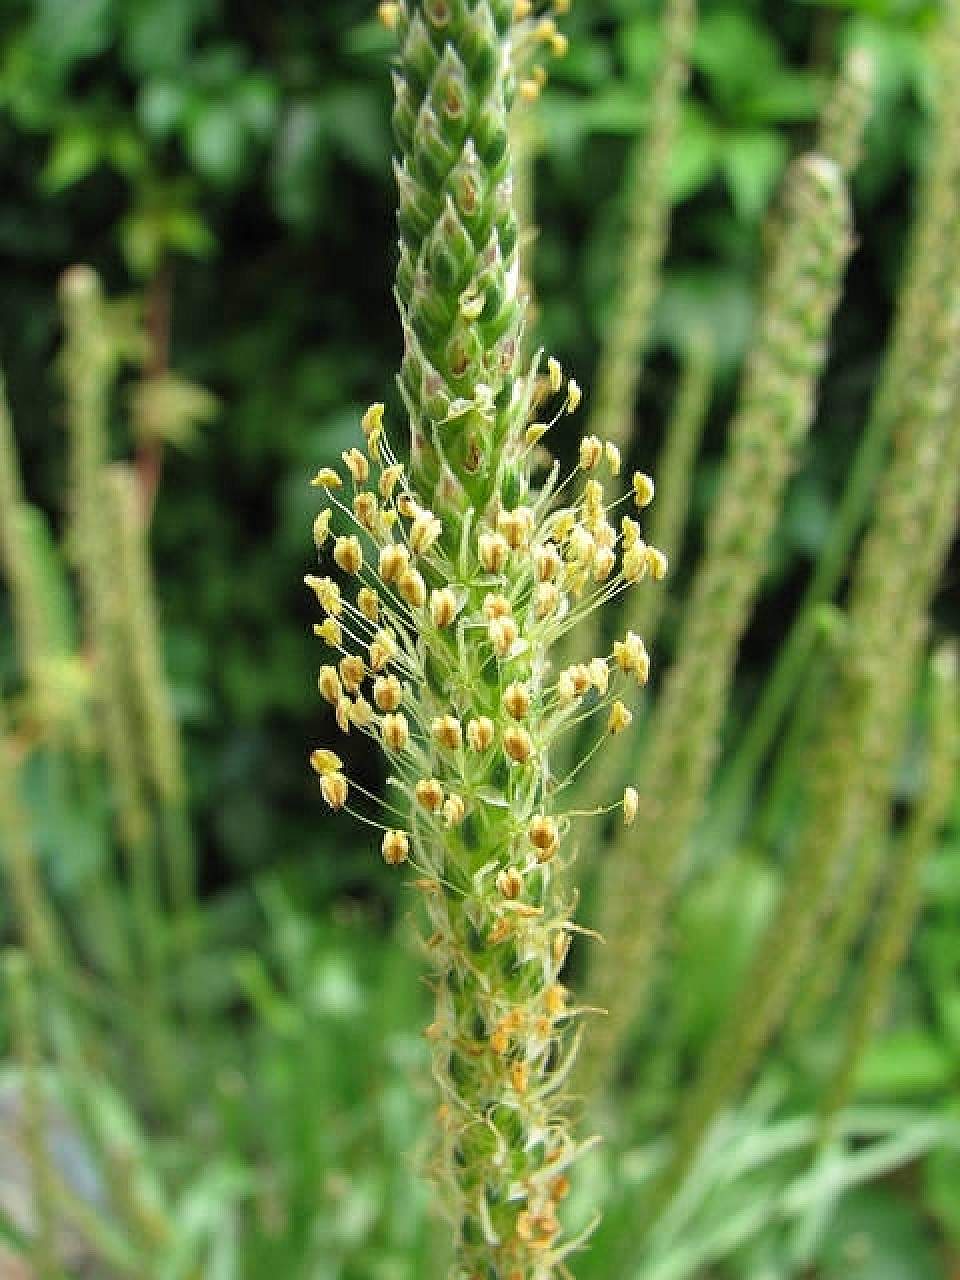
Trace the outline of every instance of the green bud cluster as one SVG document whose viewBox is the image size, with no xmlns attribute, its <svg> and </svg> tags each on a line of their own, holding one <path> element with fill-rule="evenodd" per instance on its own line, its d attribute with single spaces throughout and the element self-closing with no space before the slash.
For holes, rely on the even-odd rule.
<svg viewBox="0 0 960 1280">
<path fill-rule="evenodd" d="M 395 75 L 394 125 L 398 148 L 400 258 L 395 285 L 405 339 L 400 385 L 412 426 L 411 478 L 421 492 L 442 496 L 444 510 L 455 510 L 466 501 L 482 510 L 496 494 L 509 502 L 530 403 L 530 389 L 522 377 L 520 344 L 524 309 L 520 291 L 518 233 L 508 128 L 515 83 L 510 53 L 513 0 L 436 0 L 401 6 L 397 25 L 401 48 Z"/>
</svg>

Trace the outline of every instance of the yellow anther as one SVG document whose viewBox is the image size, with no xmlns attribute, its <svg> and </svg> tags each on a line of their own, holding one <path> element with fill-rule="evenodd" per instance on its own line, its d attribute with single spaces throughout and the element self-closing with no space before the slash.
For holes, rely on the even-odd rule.
<svg viewBox="0 0 960 1280">
<path fill-rule="evenodd" d="M 329 807 L 335 811 L 342 809 L 346 803 L 348 796 L 348 786 L 346 778 L 339 772 L 322 775 L 320 786 L 322 797 Z"/>
<path fill-rule="evenodd" d="M 516 763 L 523 764 L 527 762 L 533 753 L 533 744 L 529 733 L 524 729 L 518 726 L 509 726 L 504 732 L 503 739 L 504 749 L 507 756 Z"/>
<path fill-rule="evenodd" d="M 386 747 L 392 751 L 396 752 L 404 750 L 410 740 L 409 724 L 402 712 L 384 716 L 381 727 L 383 741 Z"/>
<path fill-rule="evenodd" d="M 409 854 L 409 838 L 404 832 L 396 830 L 389 830 L 384 835 L 381 848 L 384 861 L 391 866 L 399 865 L 407 861 Z"/>
<path fill-rule="evenodd" d="M 343 572 L 353 575 L 359 573 L 363 564 L 363 556 L 360 542 L 356 536 L 350 536 L 337 538 L 334 549 L 334 561 Z"/>
<path fill-rule="evenodd" d="M 622 701 L 618 700 L 613 703 L 608 719 L 607 726 L 608 732 L 614 735 L 621 733 L 629 727 L 633 719 L 633 715 Z"/>
<path fill-rule="evenodd" d="M 321 747 L 311 752 L 310 761 L 311 768 L 322 777 L 340 771 L 343 766 L 343 762 L 335 752 Z"/>
<path fill-rule="evenodd" d="M 632 480 L 633 490 L 635 502 L 638 509 L 643 509 L 651 504 L 655 496 L 655 485 L 653 480 L 648 474 L 639 471 L 634 473 Z"/>
<path fill-rule="evenodd" d="M 474 751 L 478 753 L 484 752 L 491 746 L 495 736 L 495 728 L 492 720 L 487 717 L 478 717 L 470 720 L 467 725 L 466 733 L 468 746 Z"/>
</svg>

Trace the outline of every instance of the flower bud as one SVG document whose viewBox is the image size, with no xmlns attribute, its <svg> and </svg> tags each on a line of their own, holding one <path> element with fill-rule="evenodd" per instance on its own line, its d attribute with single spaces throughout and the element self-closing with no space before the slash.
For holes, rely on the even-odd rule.
<svg viewBox="0 0 960 1280">
<path fill-rule="evenodd" d="M 379 511 L 379 506 L 375 495 L 369 491 L 362 491 L 355 495 L 353 503 L 354 514 L 361 526 L 370 532 L 374 532 L 377 526 Z"/>
<path fill-rule="evenodd" d="M 357 608 L 364 617 L 372 622 L 377 622 L 379 615 L 379 599 L 376 591 L 364 585 L 359 591 L 357 597 Z"/>
<path fill-rule="evenodd" d="M 329 537 L 332 514 L 331 508 L 327 508 L 318 514 L 314 521 L 313 528 L 313 537 L 315 545 L 318 551 L 323 549 Z"/>
<path fill-rule="evenodd" d="M 313 591 L 318 601 L 327 614 L 338 617 L 342 612 L 342 601 L 339 588 L 330 577 L 319 577 L 315 575 L 305 575 L 304 580 L 305 584 Z"/>
<path fill-rule="evenodd" d="M 649 678 L 650 666 L 649 656 L 641 638 L 632 631 L 628 631 L 624 641 L 615 641 L 613 656 L 615 662 L 622 672 L 626 674 L 632 673 L 636 675 L 639 683 L 645 684 Z"/>
<path fill-rule="evenodd" d="M 548 357 L 547 366 L 550 391 L 554 394 L 559 393 L 562 387 L 562 368 L 556 357 Z M 532 10 L 532 5 L 528 5 L 528 14 Z"/>
<path fill-rule="evenodd" d="M 603 443 L 598 437 L 591 435 L 583 438 L 580 443 L 579 454 L 579 464 L 581 469 L 585 471 L 591 470 L 599 464 L 603 457 Z"/>
<path fill-rule="evenodd" d="M 314 625 L 314 634 L 325 641 L 329 645 L 334 648 L 340 648 L 342 644 L 342 627 L 332 618 L 326 618 L 323 623 Z"/>
<path fill-rule="evenodd" d="M 345 734 L 349 734 L 351 726 L 351 716 L 352 704 L 350 698 L 344 695 L 338 699 L 335 710 L 335 716 L 337 724 L 341 731 Z"/>
<path fill-rule="evenodd" d="M 456 827 L 464 820 L 466 812 L 465 803 L 460 795 L 451 795 L 445 801 L 443 807 L 443 815 L 448 828 Z"/>
<path fill-rule="evenodd" d="M 424 510 L 419 512 L 412 525 L 409 534 L 410 545 L 417 554 L 424 554 L 430 550 L 439 538 L 442 532 L 442 525 L 440 521 L 432 512 Z"/>
<path fill-rule="evenodd" d="M 396 641 L 390 631 L 381 628 L 375 635 L 369 647 L 370 666 L 374 672 L 379 673 L 397 656 L 398 650 Z"/>
<path fill-rule="evenodd" d="M 559 588 L 553 582 L 541 582 L 535 590 L 534 601 L 535 615 L 538 621 L 544 621 L 555 614 L 560 606 L 561 596 Z"/>
<path fill-rule="evenodd" d="M 381 474 L 379 484 L 379 492 L 385 501 L 391 500 L 397 486 L 403 475 L 403 468 L 398 463 L 385 468 Z"/>
<path fill-rule="evenodd" d="M 352 724 L 361 729 L 367 728 L 373 720 L 374 713 L 371 705 L 362 695 L 358 695 L 350 709 L 349 716 Z"/>
<path fill-rule="evenodd" d="M 571 378 L 568 382 L 567 397 L 565 407 L 568 414 L 574 414 L 582 401 L 582 391 L 576 380 Z"/>
<path fill-rule="evenodd" d="M 661 551 L 654 547 L 648 547 L 646 554 L 647 560 L 652 578 L 658 582 L 664 579 L 668 571 L 668 561 L 666 555 Z"/>
<path fill-rule="evenodd" d="M 548 542 L 534 550 L 534 563 L 537 577 L 540 582 L 545 582 L 553 580 L 562 567 L 562 559 L 555 543 Z"/>
<path fill-rule="evenodd" d="M 593 578 L 598 583 L 602 583 L 608 579 L 616 564 L 616 557 L 614 552 L 607 548 L 601 548 L 596 553 L 593 565 Z"/>
<path fill-rule="evenodd" d="M 610 441 L 606 441 L 604 447 L 605 457 L 613 476 L 619 475 L 622 463 L 620 450 L 617 445 Z"/>
<path fill-rule="evenodd" d="M 591 683 L 601 697 L 606 695 L 609 685 L 609 669 L 606 661 L 599 657 L 591 660 L 588 666 L 588 670 Z"/>
<path fill-rule="evenodd" d="M 509 868 L 498 873 L 495 883 L 498 891 L 505 899 L 514 900 L 520 896 L 523 888 L 523 878 L 515 868 Z"/>
<path fill-rule="evenodd" d="M 489 593 L 484 597 L 483 610 L 484 617 L 489 621 L 502 617 L 512 617 L 512 605 L 505 595 Z"/>
<path fill-rule="evenodd" d="M 311 481 L 311 485 L 315 487 L 322 487 L 328 489 L 340 488 L 343 484 L 342 479 L 336 471 L 328 467 L 320 469 Z"/>
<path fill-rule="evenodd" d="M 528 508 L 521 507 L 513 511 L 500 511 L 497 520 L 497 527 L 511 549 L 517 551 L 527 546 L 533 529 L 534 519 L 532 511 Z"/>
</svg>

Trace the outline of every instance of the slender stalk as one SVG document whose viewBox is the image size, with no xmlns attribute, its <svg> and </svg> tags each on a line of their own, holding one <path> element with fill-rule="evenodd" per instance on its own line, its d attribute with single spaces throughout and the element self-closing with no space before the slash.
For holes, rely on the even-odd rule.
<svg viewBox="0 0 960 1280">
<path fill-rule="evenodd" d="M 814 935 L 834 898 L 836 874 L 849 852 L 876 825 L 878 810 L 889 802 L 894 769 L 903 740 L 911 690 L 926 636 L 928 612 L 955 529 L 960 491 L 960 417 L 956 393 L 960 378 L 960 272 L 955 268 L 947 303 L 929 332 L 926 376 L 915 380 L 894 435 L 894 453 L 884 481 L 876 515 L 856 565 L 849 609 L 849 654 L 842 682 L 827 706 L 804 819 L 780 902 L 721 1030 L 710 1047 L 695 1087 L 688 1093 L 678 1121 L 673 1155 L 648 1208 L 652 1215 L 676 1190 L 695 1158 L 717 1112 L 752 1071 L 762 1051 L 780 1025 L 799 974 L 808 966 Z"/>
<path fill-rule="evenodd" d="M 63 1280 L 57 1259 L 55 1207 L 54 1169 L 49 1147 L 48 1116 L 40 1070 L 40 1055 L 37 1005 L 27 961 L 23 953 L 7 952 L 3 959 L 4 976 L 10 997 L 15 1052 L 22 1072 L 24 1109 L 21 1127 L 23 1143 L 32 1177 L 30 1240 L 29 1256 L 35 1280 Z"/>
<path fill-rule="evenodd" d="M 186 785 L 176 721 L 164 670 L 142 499 L 136 474 L 121 463 L 109 468 L 107 483 L 110 488 L 118 525 L 118 579 L 123 602 L 118 614 L 125 633 L 125 647 L 129 669 L 131 710 L 143 741 L 145 770 L 159 806 L 161 843 L 167 859 L 167 875 L 174 905 L 182 924 L 187 924 L 194 910 L 194 867 L 186 809 Z"/>
<path fill-rule="evenodd" d="M 313 527 L 318 550 L 332 541 L 333 561 L 344 580 L 307 575 L 324 615 L 316 633 L 341 657 L 321 668 L 319 685 L 342 730 L 368 732 L 387 755 L 390 778 L 381 849 L 387 865 L 412 864 L 422 907 L 436 1016 L 427 1031 L 440 1098 L 438 1147 L 432 1169 L 454 1230 L 454 1280 L 545 1280 L 565 1273 L 565 1260 L 582 1242 L 562 1221 L 570 1168 L 585 1145 L 574 1133 L 565 1088 L 580 1038 L 581 1014 L 560 978 L 573 933 L 573 899 L 559 874 L 572 856 L 566 837 L 582 815 L 563 808 L 572 778 L 554 773 L 557 742 L 592 716 L 606 721 L 598 742 L 626 730 L 631 716 L 622 698 L 647 678 L 649 659 L 640 637 L 630 633 L 609 655 L 556 672 L 550 652 L 583 618 L 661 567 L 662 557 L 641 541 L 638 523 L 625 518 L 621 543 L 596 471 L 604 464 L 619 469 L 597 441 L 583 441 L 578 469 L 564 479 L 555 465 L 540 483 L 540 445 L 553 424 L 579 407 L 581 391 L 552 358 L 543 373 L 523 357 L 525 306 L 521 291 L 508 119 L 513 93 L 514 42 L 524 34 L 513 0 L 418 0 L 390 10 L 400 40 L 394 118 L 398 149 L 400 260 L 395 287 L 405 341 L 400 388 L 410 424 L 409 464 L 401 463 L 387 431 L 382 403 L 363 416 L 364 448 L 343 453 L 353 493 L 339 470 L 323 467 L 314 481 L 330 498 Z M 318 748 L 311 757 L 327 805 L 348 810 L 353 792 L 365 795 L 330 748 Z M 646 476 L 633 481 L 638 506 L 649 501 Z"/>
<path fill-rule="evenodd" d="M 807 638 L 813 615 L 837 591 L 870 508 L 887 454 L 898 412 L 916 379 L 922 377 L 926 359 L 925 337 L 934 311 L 943 304 L 945 273 L 949 271 L 955 227 L 960 219 L 960 103 L 953 92 L 942 92 L 933 124 L 932 144 L 906 258 L 894 324 L 880 380 L 831 530 L 788 635 L 727 773 L 717 807 L 729 828 L 739 824 L 760 770 L 786 714 L 798 701 L 797 694 L 807 669 Z M 960 18 L 953 4 L 940 34 L 939 67 L 942 85 L 954 85 L 960 72 Z M 844 129 L 844 94 L 836 93 L 822 132 L 833 136 L 832 147 L 854 156 Z"/>
<path fill-rule="evenodd" d="M 588 1000 L 611 1011 L 592 1039 L 582 1075 L 585 1090 L 596 1090 L 611 1078 L 624 1037 L 646 999 L 664 913 L 684 850 L 701 811 L 732 678 L 737 647 L 766 563 L 768 544 L 787 480 L 813 417 L 814 392 L 826 355 L 826 341 L 851 245 L 850 213 L 844 178 L 835 165 L 813 154 L 798 161 L 789 174 L 783 228 L 761 310 L 757 338 L 748 363 L 721 487 L 711 515 L 704 558 L 692 587 L 674 661 L 646 743 L 637 784 L 640 848 L 628 832 L 616 839 L 600 872 L 600 928 L 608 944 L 597 952 L 589 975 Z M 631 974 L 629 989 L 624 990 L 623 973 Z"/>
<path fill-rule="evenodd" d="M 888 875 L 885 895 L 866 954 L 851 1010 L 845 1019 L 843 1041 L 839 1059 L 821 1104 L 821 1124 L 828 1133 L 850 1094 L 857 1066 L 884 1011 L 896 972 L 907 950 L 921 900 L 921 870 L 935 848 L 936 839 L 952 804 L 960 754 L 960 702 L 958 698 L 957 651 L 944 645 L 931 663 L 933 686 L 927 780 L 908 827 L 896 847 Z"/>
<path fill-rule="evenodd" d="M 17 791 L 17 767 L 0 704 L 0 859 L 10 886 L 25 944 L 34 967 L 41 972 L 57 967 L 60 956 L 54 913 L 38 870 L 36 852 L 32 844 L 26 817 L 22 810 Z"/>
<path fill-rule="evenodd" d="M 588 432 L 628 450 L 633 432 L 634 404 L 649 336 L 660 271 L 667 241 L 671 203 L 669 180 L 671 160 L 679 131 L 682 103 L 690 72 L 689 62 L 696 26 L 696 0 L 666 0 L 663 22 L 663 55 L 651 94 L 649 127 L 630 157 L 626 184 L 628 208 L 619 293 L 613 306 L 596 381 L 596 392 Z"/>
</svg>

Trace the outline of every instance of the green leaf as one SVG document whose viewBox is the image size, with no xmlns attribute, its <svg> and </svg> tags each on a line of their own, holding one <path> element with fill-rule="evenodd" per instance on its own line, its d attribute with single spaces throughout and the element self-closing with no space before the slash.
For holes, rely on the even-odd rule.
<svg viewBox="0 0 960 1280">
<path fill-rule="evenodd" d="M 749 221 L 757 221 L 765 211 L 786 164 L 788 144 L 779 133 L 768 131 L 738 133 L 724 138 L 721 145 L 722 167 L 738 216 Z"/>
<path fill-rule="evenodd" d="M 246 158 L 246 132 L 242 118 L 233 105 L 222 101 L 213 101 L 200 109 L 188 126 L 186 143 L 191 162 L 198 173 L 220 186 L 229 186 L 236 182 L 243 170 Z"/>
<path fill-rule="evenodd" d="M 41 185 L 52 194 L 58 194 L 87 176 L 95 169 L 102 159 L 102 149 L 97 132 L 85 124 L 67 129 L 55 137 L 51 150 L 41 175 Z"/>
<path fill-rule="evenodd" d="M 940 1042 L 926 1031 L 917 1028 L 892 1032 L 876 1041 L 867 1052 L 857 1073 L 857 1090 L 861 1096 L 881 1096 L 900 1099 L 931 1094 L 949 1089 L 956 1074 L 956 1066 L 950 1054 Z"/>
</svg>

